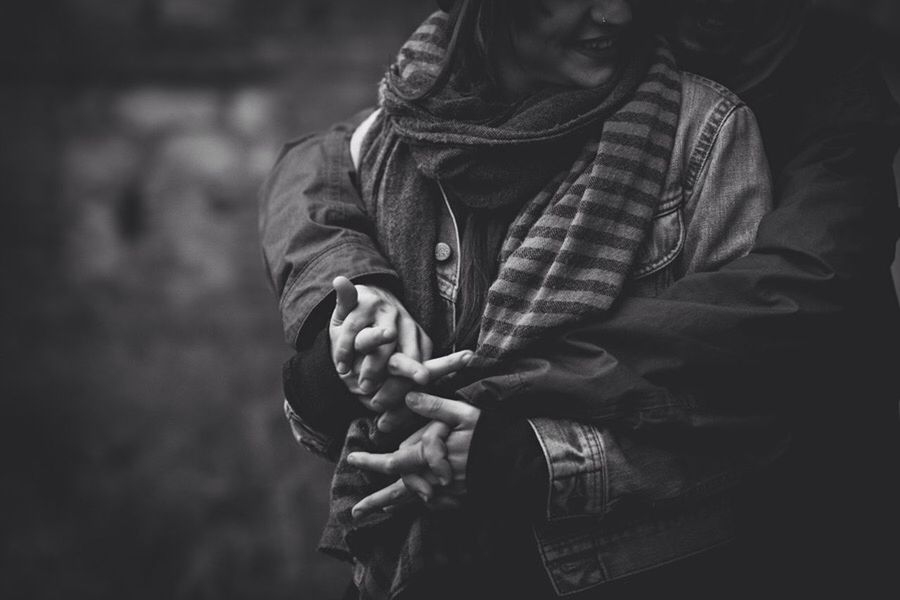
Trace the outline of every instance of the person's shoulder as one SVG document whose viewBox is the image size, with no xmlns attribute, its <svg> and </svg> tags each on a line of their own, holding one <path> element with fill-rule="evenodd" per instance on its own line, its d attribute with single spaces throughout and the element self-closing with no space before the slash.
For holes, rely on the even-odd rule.
<svg viewBox="0 0 900 600">
<path fill-rule="evenodd" d="M 677 143 L 683 144 L 684 151 L 691 153 L 696 149 L 711 146 L 714 142 L 723 126 L 736 114 L 748 114 L 750 110 L 740 97 L 723 84 L 691 72 L 682 71 L 682 100 Z"/>
<path fill-rule="evenodd" d="M 688 71 L 682 71 L 682 115 L 713 111 L 730 111 L 745 104 L 739 96 L 724 85 L 708 78 Z"/>
<path fill-rule="evenodd" d="M 740 120 L 753 120 L 751 111 L 738 95 L 721 83 L 691 72 L 682 71 L 682 107 L 676 137 L 676 150 L 681 160 L 677 163 L 681 170 L 680 175 L 684 190 L 691 190 L 717 144 L 727 142 L 726 124 Z"/>
</svg>

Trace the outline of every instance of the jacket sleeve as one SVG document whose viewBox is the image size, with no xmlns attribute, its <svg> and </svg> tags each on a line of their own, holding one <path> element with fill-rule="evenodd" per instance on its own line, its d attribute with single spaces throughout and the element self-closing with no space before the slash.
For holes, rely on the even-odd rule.
<svg viewBox="0 0 900 600">
<path fill-rule="evenodd" d="M 259 205 L 259 232 L 266 272 L 279 301 L 285 337 L 289 344 L 296 346 L 301 329 L 314 312 L 328 306 L 325 300 L 333 294 L 331 282 L 336 275 L 346 275 L 352 280 L 376 276 L 385 285 L 396 286 L 397 275 L 383 256 L 375 240 L 373 227 L 357 191 L 349 147 L 351 133 L 362 120 L 364 112 L 348 122 L 337 125 L 325 133 L 310 135 L 285 146 L 279 159 L 261 190 Z"/>
<path fill-rule="evenodd" d="M 338 455 L 348 424 L 355 418 L 367 414 L 338 378 L 332 365 L 327 330 L 329 314 L 334 305 L 331 281 L 336 275 L 344 275 L 358 283 L 374 283 L 390 289 L 397 288 L 397 277 L 374 241 L 374 232 L 356 187 L 349 146 L 352 133 L 366 114 L 362 113 L 346 123 L 338 124 L 325 133 L 313 134 L 286 145 L 261 191 L 259 199 L 259 231 L 266 272 L 278 299 L 286 339 L 298 351 L 283 367 L 285 410 L 291 428 L 298 441 L 317 454 L 332 460 Z"/>
<path fill-rule="evenodd" d="M 772 179 L 756 117 L 747 106 L 741 103 L 735 106 L 714 133 L 715 141 L 708 150 L 700 143 L 688 163 L 701 165 L 696 173 L 689 173 L 684 210 L 685 232 L 684 249 L 677 258 L 675 280 L 691 273 L 716 271 L 723 266 L 747 255 L 752 247 L 760 222 L 774 207 Z"/>
</svg>

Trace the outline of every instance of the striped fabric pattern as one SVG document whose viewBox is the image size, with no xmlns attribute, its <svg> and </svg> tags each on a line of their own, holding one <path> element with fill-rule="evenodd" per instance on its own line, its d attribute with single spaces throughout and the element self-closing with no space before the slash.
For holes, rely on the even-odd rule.
<svg viewBox="0 0 900 600">
<path fill-rule="evenodd" d="M 431 15 L 413 34 L 400 50 L 396 61 L 391 68 L 398 78 L 408 90 L 418 89 L 421 85 L 437 76 L 445 54 L 445 49 L 448 42 L 447 37 L 449 15 L 443 12 L 436 12 Z"/>
<path fill-rule="evenodd" d="M 654 66 L 631 100 L 606 120 L 599 138 L 588 143 L 569 172 L 555 179 L 524 207 L 510 228 L 502 250 L 500 274 L 489 291 L 477 354 L 483 365 L 519 351 L 556 328 L 608 310 L 618 296 L 645 239 L 662 191 L 678 123 L 681 85 L 671 58 L 662 49 Z"/>
</svg>

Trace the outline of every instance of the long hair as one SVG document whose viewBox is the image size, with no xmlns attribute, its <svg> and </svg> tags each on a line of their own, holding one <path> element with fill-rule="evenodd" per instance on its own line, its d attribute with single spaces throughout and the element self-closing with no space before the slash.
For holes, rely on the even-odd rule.
<svg viewBox="0 0 900 600">
<path fill-rule="evenodd" d="M 449 13 L 451 25 L 447 51 L 437 75 L 428 86 L 405 98 L 411 102 L 422 102 L 441 91 L 456 73 L 464 73 L 467 80 L 487 83 L 487 90 L 497 85 L 496 59 L 497 45 L 509 41 L 511 19 L 515 18 L 526 4 L 537 0 L 457 0 L 440 2 L 441 8 Z M 508 226 L 515 214 L 509 209 L 467 209 L 457 206 L 460 223 L 460 275 L 454 343 L 457 348 L 474 348 L 477 343 L 488 290 L 498 273 L 499 252 Z"/>
<path fill-rule="evenodd" d="M 463 220 L 460 245 L 460 274 L 454 342 L 457 349 L 476 347 L 479 336 L 482 318 L 489 289 L 499 272 L 499 254 L 509 224 L 515 216 L 515 210 L 507 209 L 468 209 Z M 487 83 L 487 89 L 496 88 L 499 81 L 496 56 L 499 44 L 510 43 L 511 25 L 522 13 L 522 8 L 535 4 L 539 0 L 457 0 L 456 5 L 461 9 L 457 22 L 460 32 L 452 48 L 454 56 L 446 66 L 448 72 L 455 68 L 463 69 L 469 78 Z"/>
</svg>

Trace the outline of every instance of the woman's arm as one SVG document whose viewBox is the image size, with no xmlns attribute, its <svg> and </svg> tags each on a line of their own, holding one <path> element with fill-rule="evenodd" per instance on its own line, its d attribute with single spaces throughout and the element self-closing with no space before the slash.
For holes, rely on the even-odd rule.
<svg viewBox="0 0 900 600">
<path fill-rule="evenodd" d="M 350 153 L 350 138 L 369 110 L 323 133 L 313 134 L 286 145 L 260 192 L 259 201 L 259 227 L 261 246 L 267 274 L 278 298 L 287 342 L 296 347 L 304 324 L 318 311 L 329 316 L 334 306 L 332 282 L 336 276 L 343 275 L 355 282 L 375 282 L 383 288 L 395 290 L 399 287 L 396 273 L 383 256 L 374 238 L 374 229 L 355 185 L 355 172 Z"/>
<path fill-rule="evenodd" d="M 353 335 L 370 324 L 356 315 L 338 328 L 332 319 L 336 301 L 332 282 L 336 276 L 346 276 L 355 283 L 371 289 L 377 297 L 394 298 L 400 287 L 398 278 L 374 241 L 374 230 L 356 187 L 353 150 L 360 140 L 352 136 L 369 111 L 365 111 L 344 123 L 338 124 L 325 133 L 313 134 L 286 145 L 261 191 L 259 201 L 259 227 L 264 260 L 270 282 L 278 297 L 286 339 L 298 352 L 283 367 L 287 417 L 298 440 L 314 452 L 334 459 L 350 420 L 375 413 L 363 410 L 347 384 L 358 371 L 365 376 L 371 355 L 360 361 L 347 361 L 357 366 L 339 378 L 334 369 L 339 360 L 335 339 L 347 339 L 346 330 L 353 329 Z M 416 324 L 397 321 L 395 340 L 401 347 L 416 346 L 423 354 L 410 353 L 421 361 L 430 357 L 429 343 Z M 369 302 L 367 312 L 385 316 L 389 311 L 379 309 L 380 304 Z M 395 385 L 390 389 L 410 387 Z"/>
</svg>

